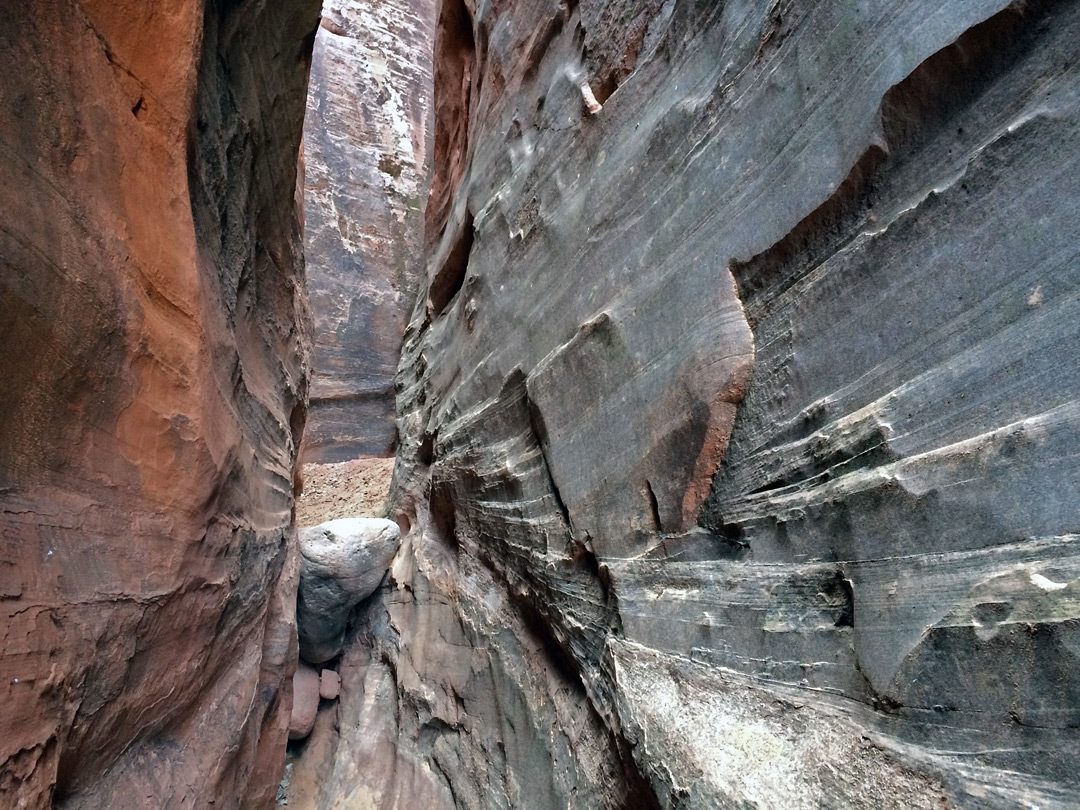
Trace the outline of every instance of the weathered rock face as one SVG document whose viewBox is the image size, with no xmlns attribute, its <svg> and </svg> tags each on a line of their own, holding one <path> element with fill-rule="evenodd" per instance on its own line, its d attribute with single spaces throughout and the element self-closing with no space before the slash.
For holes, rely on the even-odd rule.
<svg viewBox="0 0 1080 810">
<path fill-rule="evenodd" d="M 0 450 L 0 806 L 37 808 L 265 806 L 280 776 L 290 703 L 285 684 L 295 662 L 294 598 L 298 565 L 290 521 L 295 450 L 303 422 L 308 342 L 299 228 L 294 196 L 307 73 L 318 3 L 43 1 L 0 8 L 0 338 L 3 342 Z"/>
<path fill-rule="evenodd" d="M 387 592 L 361 616 L 342 661 L 341 739 L 304 756 L 326 776 L 314 806 L 445 807 L 894 807 L 1075 805 L 1080 682 L 1078 506 L 1080 238 L 1076 229 L 1080 5 L 1046 2 L 735 3 L 601 0 L 512 4 L 443 0 L 437 33 L 435 134 L 426 284 L 407 332 L 399 382 L 400 450 L 395 504 L 405 534 Z"/>
<path fill-rule="evenodd" d="M 415 297 L 422 261 L 423 204 L 426 196 L 430 122 L 432 39 L 435 0 L 349 0 L 326 4 L 314 51 L 304 139 L 306 170 L 305 196 L 307 275 L 315 324 L 314 372 L 309 419 L 304 442 L 304 460 L 326 462 L 394 452 L 395 438 L 393 379 L 400 354 L 401 338 Z"/>
</svg>

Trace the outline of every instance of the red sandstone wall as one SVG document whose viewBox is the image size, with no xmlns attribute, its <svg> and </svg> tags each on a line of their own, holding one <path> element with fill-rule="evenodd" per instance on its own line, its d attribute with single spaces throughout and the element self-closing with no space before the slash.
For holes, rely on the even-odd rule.
<svg viewBox="0 0 1080 810">
<path fill-rule="evenodd" d="M 291 525 L 292 471 L 304 415 L 308 343 L 299 234 L 293 195 L 309 58 L 319 8 L 308 0 L 286 4 L 243 2 L 45 0 L 27 6 L 6 1 L 0 8 L 0 361 L 0 645 L 0 807 L 118 807 L 266 806 L 280 770 L 289 697 L 283 685 L 295 658 L 293 605 L 296 571 Z"/>
</svg>

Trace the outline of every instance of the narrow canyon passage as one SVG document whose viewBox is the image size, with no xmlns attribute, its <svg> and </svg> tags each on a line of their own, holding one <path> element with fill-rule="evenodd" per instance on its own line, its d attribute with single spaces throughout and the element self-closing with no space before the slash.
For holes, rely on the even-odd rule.
<svg viewBox="0 0 1080 810">
<path fill-rule="evenodd" d="M 170 0 L 146 5 L 108 0 L 0 0 L 0 365 L 8 382 L 0 396 L 0 808 L 639 808 L 1067 808 L 1080 806 L 1080 247 L 1080 3 L 1073 0 L 771 0 L 498 0 Z"/>
</svg>

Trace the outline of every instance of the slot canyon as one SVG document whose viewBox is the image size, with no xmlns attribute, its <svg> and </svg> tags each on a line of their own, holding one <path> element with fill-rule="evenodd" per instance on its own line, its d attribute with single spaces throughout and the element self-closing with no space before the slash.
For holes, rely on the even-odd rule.
<svg viewBox="0 0 1080 810">
<path fill-rule="evenodd" d="M 0 0 L 0 809 L 647 810 L 654 808 L 1077 808 L 1080 798 L 1080 1 L 1058 0 L 325 0 Z"/>
</svg>

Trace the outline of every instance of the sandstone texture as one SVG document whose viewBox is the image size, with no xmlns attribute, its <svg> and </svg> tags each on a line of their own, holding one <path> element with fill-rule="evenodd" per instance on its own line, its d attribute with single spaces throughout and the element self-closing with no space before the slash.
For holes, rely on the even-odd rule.
<svg viewBox="0 0 1080 810">
<path fill-rule="evenodd" d="M 0 806 L 6 808 L 264 807 L 272 800 L 284 757 L 296 643 L 294 604 L 299 562 L 291 522 L 293 470 L 305 413 L 309 334 L 295 189 L 310 50 L 319 15 L 317 2 L 46 0 L 27 4 L 0 2 L 0 365 L 4 381 L 0 402 Z"/>
<path fill-rule="evenodd" d="M 300 661 L 292 678 L 292 709 L 289 723 L 288 736 L 289 740 L 298 740 L 307 737 L 314 727 L 322 694 L 322 679 L 320 673 L 307 663 Z"/>
<path fill-rule="evenodd" d="M 397 383 L 401 440 L 392 505 L 404 533 L 389 584 L 357 617 L 341 659 L 340 736 L 305 751 L 297 767 L 321 774 L 303 806 L 404 808 L 1069 807 L 1078 805 L 1080 435 L 1080 235 L 1075 226 L 1080 189 L 1080 4 L 1063 2 L 872 0 L 858 4 L 796 0 L 768 3 L 601 0 L 489 3 L 442 0 L 436 30 L 434 168 L 427 211 L 425 280 L 408 328 Z"/>
<path fill-rule="evenodd" d="M 318 526 L 299 529 L 300 573 L 296 612 L 300 656 L 306 661 L 316 664 L 326 662 L 340 654 L 349 616 L 355 606 L 375 592 L 386 575 L 397 548 L 400 535 L 398 524 L 390 520 L 375 518 L 347 518 L 329 521 Z"/>
<path fill-rule="evenodd" d="M 321 698 L 328 700 L 334 700 L 338 698 L 340 693 L 341 682 L 340 677 L 336 671 L 327 669 L 323 669 L 320 673 L 320 678 L 319 693 Z"/>
<path fill-rule="evenodd" d="M 432 35 L 435 0 L 327 0 L 314 49 L 304 134 L 307 277 L 315 326 L 311 402 L 303 452 L 307 462 L 340 462 L 362 455 L 393 454 L 396 440 L 393 383 L 404 329 L 415 297 L 422 264 L 423 208 L 427 185 L 432 86 Z"/>
</svg>

